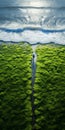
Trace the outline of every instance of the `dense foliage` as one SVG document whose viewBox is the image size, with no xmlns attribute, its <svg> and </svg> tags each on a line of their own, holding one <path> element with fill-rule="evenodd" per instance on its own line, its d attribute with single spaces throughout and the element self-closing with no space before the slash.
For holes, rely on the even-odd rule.
<svg viewBox="0 0 65 130">
<path fill-rule="evenodd" d="M 0 47 L 0 129 L 3 130 L 32 130 L 32 107 L 36 108 L 34 109 L 35 119 L 34 130 L 65 130 L 65 46 L 56 46 L 51 44 L 47 45 L 42 45 L 38 46 L 36 50 L 37 56 L 36 71 L 35 84 L 33 90 L 32 89 L 32 50 L 30 46 L 30 45 L 25 44 L 21 43 L 23 44 L 1 44 Z M 32 91 L 34 91 L 33 95 L 34 99 L 34 106 L 32 106 L 31 95 L 32 95 Z"/>
<path fill-rule="evenodd" d="M 65 47 L 63 46 L 61 46 L 45 45 L 41 46 L 42 45 L 38 46 L 36 52 L 37 50 L 37 64 L 36 77 L 34 91 L 35 89 L 35 106 L 36 124 L 35 126 L 37 130 L 65 130 Z"/>
<path fill-rule="evenodd" d="M 1 44 L 0 47 L 0 129 L 3 130 L 31 130 L 31 114 L 32 116 L 31 107 L 30 97 L 31 91 L 31 72 L 32 74 L 31 67 L 32 50 L 29 45 L 27 45 L 24 46 L 24 44 L 20 45 L 15 44 L 11 45 L 12 44 L 5 45 L 7 44 Z"/>
</svg>

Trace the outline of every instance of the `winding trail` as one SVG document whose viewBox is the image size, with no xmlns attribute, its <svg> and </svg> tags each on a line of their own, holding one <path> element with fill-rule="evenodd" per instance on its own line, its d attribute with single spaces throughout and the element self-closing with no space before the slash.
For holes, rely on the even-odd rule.
<svg viewBox="0 0 65 130">
<path fill-rule="evenodd" d="M 32 130 L 35 130 L 34 126 L 35 128 L 35 108 L 34 99 L 35 101 L 34 96 L 34 85 L 35 81 L 36 69 L 36 62 L 37 56 L 34 48 L 33 52 L 32 61 L 32 93 L 31 97 L 32 109 Z"/>
</svg>

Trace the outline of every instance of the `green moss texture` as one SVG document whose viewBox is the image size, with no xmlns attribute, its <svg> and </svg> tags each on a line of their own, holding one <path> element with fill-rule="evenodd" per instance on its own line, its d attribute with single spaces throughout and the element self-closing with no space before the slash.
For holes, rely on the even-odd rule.
<svg viewBox="0 0 65 130">
<path fill-rule="evenodd" d="M 35 101 L 36 111 L 35 109 L 36 121 L 35 128 L 38 130 L 64 130 L 65 128 L 65 96 L 65 47 L 63 46 L 61 46 L 45 45 L 41 46 L 42 45 L 38 46 L 36 52 L 37 50 L 37 68 L 36 73 L 35 88 L 34 86 L 35 92 Z"/>
<path fill-rule="evenodd" d="M 13 44 L 15 45 L 7 44 L 9 45 L 3 44 L 1 45 L 0 46 L 0 129 L 3 130 L 31 130 L 31 114 L 32 116 L 31 107 L 30 97 L 31 91 L 31 72 L 32 74 L 31 67 L 32 50 L 29 45 L 25 45 L 25 47 L 22 43 L 22 45 Z"/>
</svg>

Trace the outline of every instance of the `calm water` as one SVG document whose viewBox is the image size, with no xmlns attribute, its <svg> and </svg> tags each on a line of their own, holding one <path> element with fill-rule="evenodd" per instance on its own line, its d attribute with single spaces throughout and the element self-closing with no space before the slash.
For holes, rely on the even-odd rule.
<svg viewBox="0 0 65 130">
<path fill-rule="evenodd" d="M 65 0 L 15 0 L 17 1 L 11 0 L 0 0 L 0 40 L 7 41 L 16 41 L 14 42 L 24 41 L 31 42 L 32 44 L 37 42 L 46 43 L 50 42 L 50 41 L 62 44 L 65 44 Z"/>
</svg>

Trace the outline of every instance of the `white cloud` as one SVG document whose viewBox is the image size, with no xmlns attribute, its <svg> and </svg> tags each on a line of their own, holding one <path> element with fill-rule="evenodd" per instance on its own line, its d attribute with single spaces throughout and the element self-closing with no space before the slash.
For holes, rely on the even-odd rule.
<svg viewBox="0 0 65 130">
<path fill-rule="evenodd" d="M 61 33 L 63 32 L 56 33 L 58 32 L 54 33 L 44 33 L 41 31 L 33 31 L 27 30 L 25 31 L 20 33 L 16 33 L 10 32 L 10 33 L 2 31 L 0 31 L 0 40 L 7 41 L 13 41 L 17 42 L 24 41 L 30 42 L 30 44 L 37 43 L 38 42 L 42 43 L 55 42 L 59 44 L 65 44 L 65 32 Z"/>
</svg>

